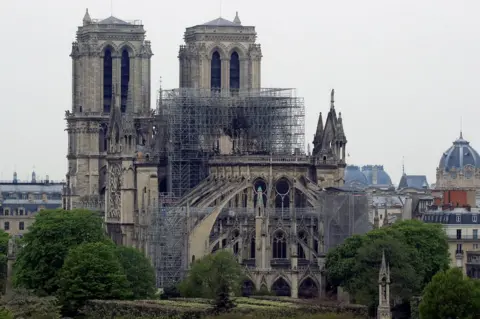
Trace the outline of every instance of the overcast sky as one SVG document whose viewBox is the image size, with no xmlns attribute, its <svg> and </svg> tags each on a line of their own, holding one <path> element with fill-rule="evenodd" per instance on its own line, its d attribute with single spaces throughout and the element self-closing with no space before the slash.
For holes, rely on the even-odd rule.
<svg viewBox="0 0 480 319">
<path fill-rule="evenodd" d="M 395 184 L 400 180 L 403 156 L 407 174 L 426 174 L 430 183 L 435 182 L 435 172 L 442 154 L 458 136 L 462 117 L 464 137 L 480 150 L 479 120 L 480 28 L 480 0 L 298 0 L 293 2 L 266 0 L 222 0 L 186 0 L 180 1 L 128 0 L 113 0 L 113 15 L 126 20 L 142 19 L 155 54 L 152 59 L 152 85 L 156 91 L 161 76 L 164 88 L 178 87 L 178 46 L 182 44 L 184 28 L 216 19 L 219 15 L 232 20 L 237 10 L 243 24 L 256 26 L 263 54 L 262 87 L 294 87 L 306 100 L 306 140 L 311 143 L 319 111 L 328 112 L 331 87 L 336 89 L 336 110 L 342 112 L 350 164 L 383 164 Z M 49 173 L 51 179 L 64 179 L 66 167 L 67 136 L 65 130 L 64 111 L 71 108 L 71 44 L 87 7 L 92 18 L 105 18 L 111 15 L 109 0 L 1 0 L 0 20 L 2 45 L 0 53 L 0 126 L 2 155 L 0 162 L 1 180 L 10 179 L 15 168 L 21 179 L 27 179 L 34 166 L 40 178 Z"/>
</svg>

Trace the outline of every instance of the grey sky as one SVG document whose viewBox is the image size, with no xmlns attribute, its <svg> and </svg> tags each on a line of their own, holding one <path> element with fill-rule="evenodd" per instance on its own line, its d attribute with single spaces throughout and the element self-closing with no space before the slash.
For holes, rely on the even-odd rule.
<svg viewBox="0 0 480 319">
<path fill-rule="evenodd" d="M 435 181 L 435 170 L 442 154 L 458 136 L 462 116 L 464 137 L 479 151 L 480 145 L 477 122 L 480 114 L 479 104 L 480 44 L 478 40 L 480 0 L 340 0 L 336 1 L 304 0 L 285 2 L 269 0 L 223 0 L 222 16 L 231 20 L 237 10 L 244 25 L 255 25 L 263 52 L 262 87 L 295 87 L 306 102 L 306 140 L 311 143 L 319 111 L 328 112 L 330 88 L 336 88 L 336 109 L 342 112 L 348 142 L 349 164 L 383 164 L 396 184 L 399 180 L 404 155 L 407 174 L 426 174 L 431 183 Z M 64 111 L 71 108 L 71 61 L 69 55 L 76 31 L 88 6 L 92 18 L 110 17 L 110 0 L 3 0 L 0 12 L 0 35 L 3 41 L 0 57 L 0 84 L 1 106 L 0 127 L 2 155 L 0 162 L 1 179 L 11 179 L 13 169 L 17 170 L 21 179 L 26 179 L 34 166 L 41 178 L 48 174 L 54 179 L 63 179 L 66 171 L 66 139 Z M 151 0 L 114 0 L 113 15 L 126 20 L 142 19 L 155 55 L 152 59 L 153 89 L 157 89 L 161 75 L 164 89 L 178 87 L 178 47 L 181 43 L 185 27 L 209 21 L 220 16 L 220 0 L 155 1 Z"/>
</svg>

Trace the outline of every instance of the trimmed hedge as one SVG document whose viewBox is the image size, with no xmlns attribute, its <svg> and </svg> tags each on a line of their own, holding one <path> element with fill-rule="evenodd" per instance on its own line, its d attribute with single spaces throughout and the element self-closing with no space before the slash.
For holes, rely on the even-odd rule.
<svg viewBox="0 0 480 319">
<path fill-rule="evenodd" d="M 160 318 L 193 319 L 202 318 L 212 314 L 212 308 L 209 300 L 205 299 L 193 299 L 180 298 L 173 300 L 125 301 L 112 301 L 94 300 L 88 301 L 82 311 L 88 318 L 112 318 L 116 317 L 127 318 Z M 353 305 L 337 305 L 330 303 L 307 301 L 297 299 L 272 297 L 255 298 L 236 298 L 237 307 L 233 311 L 233 315 L 246 315 L 255 314 L 255 317 L 262 318 L 274 318 L 297 317 L 301 314 L 305 315 L 326 314 L 343 314 L 347 317 L 368 318 L 368 311 L 365 306 Z"/>
</svg>

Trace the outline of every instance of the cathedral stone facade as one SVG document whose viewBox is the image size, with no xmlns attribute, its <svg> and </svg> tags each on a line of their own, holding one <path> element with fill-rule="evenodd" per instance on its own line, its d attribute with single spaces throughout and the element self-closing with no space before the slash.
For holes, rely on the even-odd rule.
<svg viewBox="0 0 480 319">
<path fill-rule="evenodd" d="M 109 233 L 116 242 L 135 246 L 145 250 L 147 235 L 145 229 L 147 223 L 142 208 L 157 194 L 157 165 L 149 155 L 154 133 L 153 118 L 150 103 L 151 77 L 150 73 L 152 52 L 149 41 L 145 41 L 145 30 L 139 21 L 124 21 L 114 17 L 101 20 L 93 20 L 87 11 L 83 19 L 83 26 L 79 27 L 77 33 L 77 41 L 72 44 L 72 109 L 66 112 L 68 139 L 68 154 L 67 190 L 65 196 L 66 208 L 89 208 L 104 211 Z"/>
<path fill-rule="evenodd" d="M 318 296 L 323 285 L 322 277 L 326 250 L 353 233 L 367 231 L 357 225 L 368 225 L 368 209 L 355 204 L 359 198 L 342 194 L 347 139 L 343 127 L 341 114 L 336 113 L 332 89 L 329 109 L 325 122 L 320 112 L 312 155 L 304 152 L 304 107 L 302 99 L 288 95 L 284 89 L 265 89 L 261 87 L 261 47 L 256 42 L 255 27 L 243 26 L 237 14 L 233 21 L 221 18 L 185 29 L 185 43 L 179 50 L 180 88 L 162 93 L 156 112 L 152 111 L 149 103 L 151 90 L 150 73 L 152 52 L 141 22 L 129 22 L 113 17 L 102 20 L 92 20 L 87 11 L 72 48 L 73 78 L 73 94 L 72 109 L 66 112 L 69 139 L 66 208 L 88 208 L 104 212 L 108 232 L 116 243 L 137 247 L 150 255 L 157 269 L 158 286 L 165 287 L 179 279 L 178 273 L 188 269 L 193 261 L 219 249 L 231 249 L 245 267 L 248 275 L 244 290 L 272 290 L 281 295 L 302 296 Z"/>
</svg>

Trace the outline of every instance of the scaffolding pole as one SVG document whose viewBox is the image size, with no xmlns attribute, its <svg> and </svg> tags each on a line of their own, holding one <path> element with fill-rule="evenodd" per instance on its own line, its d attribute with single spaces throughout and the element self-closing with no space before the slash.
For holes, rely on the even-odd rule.
<svg viewBox="0 0 480 319">
<path fill-rule="evenodd" d="M 163 127 L 161 131 L 167 134 L 168 146 L 164 148 L 164 157 L 168 159 L 168 168 L 170 183 L 169 191 L 180 197 L 200 183 L 209 174 L 207 165 L 209 157 L 221 153 L 220 140 L 227 139 L 231 145 L 226 154 L 239 155 L 261 154 L 268 155 L 291 155 L 297 153 L 304 153 L 305 145 L 305 110 L 303 98 L 296 97 L 294 89 L 263 89 L 213 92 L 209 90 L 199 89 L 176 89 L 162 91 L 159 97 L 157 114 L 161 114 Z"/>
</svg>

